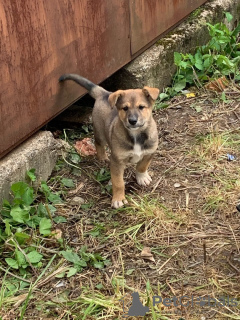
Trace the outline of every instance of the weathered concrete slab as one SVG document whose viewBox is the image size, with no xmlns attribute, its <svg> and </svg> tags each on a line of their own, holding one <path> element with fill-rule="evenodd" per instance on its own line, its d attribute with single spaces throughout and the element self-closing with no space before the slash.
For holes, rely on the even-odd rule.
<svg viewBox="0 0 240 320">
<path fill-rule="evenodd" d="M 202 6 L 193 12 L 186 21 L 181 24 L 171 32 L 160 40 L 134 60 L 105 81 L 104 85 L 109 89 L 113 90 L 143 87 L 145 85 L 157 87 L 161 90 L 170 84 L 173 76 L 176 70 L 174 63 L 174 51 L 183 53 L 193 52 L 196 46 L 207 44 L 206 43 L 209 39 L 208 31 L 206 26 L 206 22 L 215 23 L 222 21 L 226 23 L 224 12 L 230 12 L 234 18 L 230 25 L 236 25 L 240 18 L 240 0 L 213 0 Z"/>
<path fill-rule="evenodd" d="M 9 193 L 11 184 L 16 182 L 25 180 L 26 171 L 35 168 L 38 181 L 45 180 L 49 177 L 55 165 L 61 144 L 54 138 L 51 132 L 47 131 L 40 131 L 2 159 L 0 161 L 0 204 L 3 199 L 10 199 L 10 193 Z"/>
</svg>

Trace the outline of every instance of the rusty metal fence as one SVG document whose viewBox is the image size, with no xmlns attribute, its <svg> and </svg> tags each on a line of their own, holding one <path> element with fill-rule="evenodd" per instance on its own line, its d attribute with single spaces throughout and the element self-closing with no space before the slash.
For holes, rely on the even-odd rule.
<svg viewBox="0 0 240 320">
<path fill-rule="evenodd" d="M 73 83 L 67 83 L 61 89 L 57 81 L 60 74 L 67 72 L 78 73 L 90 79 L 96 83 L 100 83 L 131 60 L 169 29 L 206 1 L 205 0 L 47 0 L 0 0 L 0 70 L 1 74 L 0 87 L 0 158 L 31 135 L 85 93 L 83 89 Z"/>
</svg>

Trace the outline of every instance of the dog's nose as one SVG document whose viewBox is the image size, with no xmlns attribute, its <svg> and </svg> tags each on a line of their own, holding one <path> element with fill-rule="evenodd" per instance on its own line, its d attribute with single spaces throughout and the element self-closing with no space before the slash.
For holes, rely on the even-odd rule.
<svg viewBox="0 0 240 320">
<path fill-rule="evenodd" d="M 131 125 L 135 125 L 137 123 L 137 119 L 135 118 L 129 118 L 128 120 Z"/>
</svg>

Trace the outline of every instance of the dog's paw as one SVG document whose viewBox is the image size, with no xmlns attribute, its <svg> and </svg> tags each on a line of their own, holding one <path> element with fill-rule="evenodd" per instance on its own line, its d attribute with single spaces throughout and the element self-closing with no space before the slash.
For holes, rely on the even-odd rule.
<svg viewBox="0 0 240 320">
<path fill-rule="evenodd" d="M 124 205 L 128 203 L 128 202 L 125 198 L 121 200 L 119 200 L 113 199 L 112 202 L 111 207 L 116 209 L 124 206 Z"/>
<path fill-rule="evenodd" d="M 151 183 L 152 179 L 149 175 L 147 171 L 143 173 L 137 172 L 136 173 L 136 177 L 137 183 L 141 186 L 147 186 Z"/>
</svg>

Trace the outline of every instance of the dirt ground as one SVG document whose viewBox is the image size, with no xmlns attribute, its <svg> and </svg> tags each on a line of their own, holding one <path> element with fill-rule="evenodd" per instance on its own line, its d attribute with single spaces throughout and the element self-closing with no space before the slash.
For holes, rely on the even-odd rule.
<svg viewBox="0 0 240 320">
<path fill-rule="evenodd" d="M 77 252 L 84 244 L 89 252 L 99 253 L 111 263 L 103 269 L 97 269 L 89 266 L 70 278 L 50 278 L 39 286 L 29 301 L 25 317 L 30 319 L 120 319 L 128 316 L 123 312 L 122 297 L 128 305 L 133 292 L 139 292 L 141 303 L 150 309 L 143 319 L 240 319 L 240 214 L 235 207 L 240 201 L 240 87 L 232 86 L 223 95 L 204 91 L 191 98 L 183 96 L 173 98 L 168 108 L 155 111 L 154 116 L 158 126 L 160 142 L 150 169 L 153 180 L 151 187 L 142 188 L 137 185 L 134 174 L 134 166 L 129 167 L 125 172 L 126 192 L 130 203 L 127 207 L 116 210 L 110 208 L 111 196 L 108 184 L 109 172 L 107 167 L 101 171 L 100 179 L 97 174 L 104 166 L 92 156 L 81 159 L 79 172 L 76 165 L 70 165 L 66 154 L 53 174 L 49 182 L 53 190 L 61 190 L 57 177 L 73 178 L 76 187 L 65 193 L 65 203 L 57 206 L 58 214 L 66 218 L 68 222 L 58 224 L 57 228 L 62 230 L 65 245 L 71 247 Z M 169 306 L 160 303 L 153 307 L 153 296 L 161 296 L 161 299 L 186 296 L 183 303 Z M 49 257 L 58 250 L 56 242 L 49 240 L 46 253 Z M 84 204 L 73 204 L 72 199 L 77 196 L 84 199 Z M 58 268 L 63 268 L 69 264 L 62 258 L 58 263 Z M 89 126 L 90 120 L 86 120 L 85 126 Z M 233 161 L 228 160 L 229 155 L 234 157 Z"/>
</svg>

